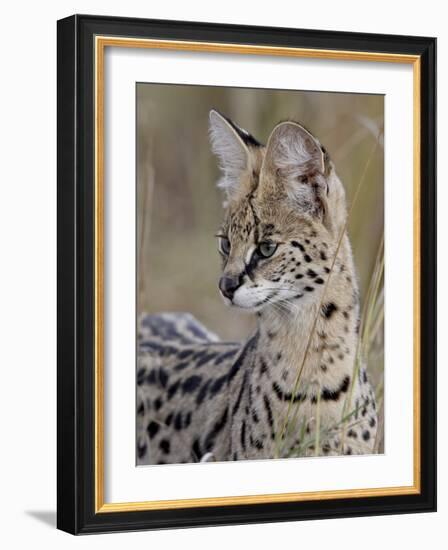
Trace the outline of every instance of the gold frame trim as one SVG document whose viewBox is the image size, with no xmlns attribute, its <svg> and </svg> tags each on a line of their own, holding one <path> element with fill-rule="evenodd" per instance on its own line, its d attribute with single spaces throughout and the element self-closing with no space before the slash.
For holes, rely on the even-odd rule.
<svg viewBox="0 0 448 550">
<path fill-rule="evenodd" d="M 104 36 L 96 36 L 94 45 L 95 63 L 95 273 L 95 351 L 94 359 L 95 379 L 95 461 L 94 465 L 95 483 L 95 513 L 122 512 L 269 503 L 291 502 L 417 494 L 421 493 L 421 466 L 420 447 L 421 437 L 420 414 L 420 316 L 421 312 L 420 295 L 420 240 L 421 230 L 420 207 L 420 159 L 421 153 L 420 134 L 421 114 L 420 89 L 421 85 L 420 56 L 382 53 L 262 46 L 204 42 L 128 38 Z M 323 59 L 411 64 L 413 68 L 413 193 L 414 205 L 413 218 L 414 260 L 413 271 L 414 323 L 413 378 L 414 382 L 413 403 L 413 440 L 414 476 L 413 485 L 409 486 L 289 493 L 153 501 L 110 503 L 104 502 L 104 56 L 106 47 L 143 48 L 167 50 L 278 56 Z"/>
</svg>

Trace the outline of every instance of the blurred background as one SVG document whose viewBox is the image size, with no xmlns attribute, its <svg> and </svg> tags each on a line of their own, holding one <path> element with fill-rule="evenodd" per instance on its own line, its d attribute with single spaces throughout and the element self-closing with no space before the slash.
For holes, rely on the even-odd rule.
<svg viewBox="0 0 448 550">
<path fill-rule="evenodd" d="M 365 297 L 382 238 L 384 202 L 382 137 L 378 147 L 374 150 L 375 144 L 383 130 L 384 98 L 379 95 L 372 95 L 153 84 L 139 83 L 137 87 L 137 204 L 138 312 L 183 311 L 190 312 L 223 339 L 242 340 L 254 327 L 252 316 L 224 306 L 218 291 L 220 261 L 214 236 L 222 218 L 222 194 L 215 185 L 219 175 L 216 160 L 210 150 L 208 139 L 208 113 L 211 108 L 218 109 L 265 144 L 272 128 L 281 120 L 292 119 L 304 124 L 328 150 L 346 190 L 349 206 L 364 172 L 365 180 L 349 221 L 349 231 L 360 283 L 361 301 Z M 375 387 L 382 385 L 383 360 L 381 339 L 377 346 L 379 350 L 369 368 Z"/>
</svg>

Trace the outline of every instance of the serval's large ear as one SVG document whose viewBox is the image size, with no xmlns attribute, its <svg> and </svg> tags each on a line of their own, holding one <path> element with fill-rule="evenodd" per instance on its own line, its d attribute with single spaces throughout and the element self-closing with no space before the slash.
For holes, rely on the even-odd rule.
<svg viewBox="0 0 448 550">
<path fill-rule="evenodd" d="M 219 165 L 223 175 L 217 185 L 224 190 L 229 198 L 238 191 L 242 174 L 251 168 L 251 148 L 260 146 L 259 142 L 245 130 L 236 125 L 235 123 L 215 110 L 211 110 L 209 116 L 209 132 L 212 150 L 214 154 L 218 157 Z"/>
<path fill-rule="evenodd" d="M 310 132 L 297 123 L 288 121 L 278 124 L 271 133 L 267 145 L 261 173 L 263 185 L 284 193 L 289 200 L 299 209 L 311 215 L 320 216 L 324 222 L 327 221 L 327 201 L 328 187 L 327 178 L 330 162 L 326 153 L 317 140 Z"/>
</svg>

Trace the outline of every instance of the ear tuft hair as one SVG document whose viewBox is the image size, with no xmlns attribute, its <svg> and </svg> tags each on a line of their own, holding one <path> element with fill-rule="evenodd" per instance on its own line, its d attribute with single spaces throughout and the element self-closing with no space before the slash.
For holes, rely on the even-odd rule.
<svg viewBox="0 0 448 550">
<path fill-rule="evenodd" d="M 299 178 L 317 172 L 324 174 L 325 170 L 324 157 L 324 153 L 318 141 L 302 126 L 294 122 L 284 122 L 277 125 L 272 132 L 268 142 L 268 153 L 277 170 L 286 178 Z"/>
<path fill-rule="evenodd" d="M 267 146 L 262 171 L 278 190 L 279 189 L 301 210 L 315 216 L 318 215 L 325 219 L 326 207 L 326 197 L 327 191 L 325 154 L 318 141 L 303 127 L 297 123 L 288 121 L 278 124 L 271 133 Z"/>
<path fill-rule="evenodd" d="M 209 133 L 212 151 L 217 156 L 222 175 L 221 179 L 218 183 L 218 187 L 223 188 L 229 197 L 238 190 L 240 175 L 248 168 L 250 152 L 249 147 L 257 146 L 260 144 L 247 131 L 237 126 L 234 122 L 215 110 L 211 110 L 209 116 Z"/>
</svg>

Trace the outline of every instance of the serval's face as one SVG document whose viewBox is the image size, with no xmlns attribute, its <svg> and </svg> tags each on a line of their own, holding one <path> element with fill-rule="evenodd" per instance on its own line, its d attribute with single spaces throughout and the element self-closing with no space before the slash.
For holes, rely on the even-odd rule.
<svg viewBox="0 0 448 550">
<path fill-rule="evenodd" d="M 299 309 L 302 301 L 317 300 L 329 274 L 332 259 L 339 233 L 345 222 L 345 200 L 342 186 L 325 151 L 310 133 L 294 122 L 285 122 L 276 126 L 270 136 L 266 147 L 262 146 L 251 136 L 215 111 L 210 113 L 210 129 L 213 149 L 220 161 L 223 177 L 219 184 L 227 193 L 225 219 L 218 233 L 219 251 L 223 259 L 223 271 L 218 285 L 225 302 L 254 312 L 271 306 L 280 313 Z"/>
</svg>

